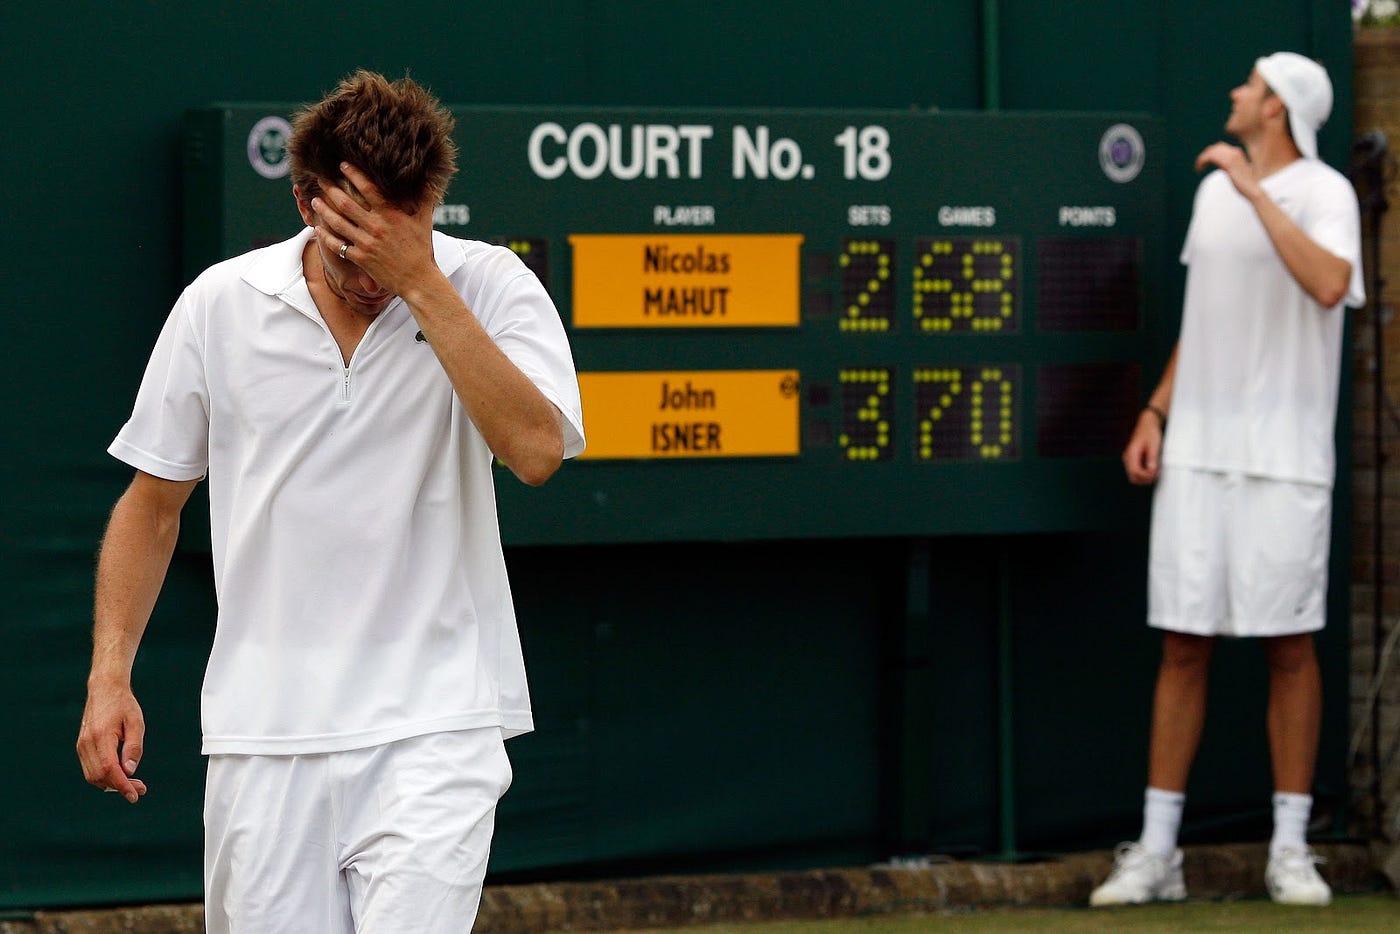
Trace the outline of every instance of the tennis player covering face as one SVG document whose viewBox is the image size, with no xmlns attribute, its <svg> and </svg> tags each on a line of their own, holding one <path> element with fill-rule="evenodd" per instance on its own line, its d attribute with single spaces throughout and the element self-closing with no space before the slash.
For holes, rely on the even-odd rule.
<svg viewBox="0 0 1400 934">
<path fill-rule="evenodd" d="M 525 674 L 496 518 L 492 456 L 528 485 L 542 484 L 584 445 L 577 379 L 560 317 L 537 278 L 507 249 L 435 233 L 431 217 L 456 169 L 451 116 L 421 85 L 361 71 L 296 116 L 289 148 L 296 206 L 307 226 L 291 239 L 217 264 L 200 275 L 180 296 L 154 348 L 131 415 L 109 450 L 137 472 L 110 517 L 97 568 L 93 662 L 77 749 L 87 781 L 136 804 L 147 789 L 139 773 L 146 724 L 131 685 L 132 664 L 175 545 L 181 510 L 196 483 L 207 476 L 219 618 L 202 692 L 203 753 L 207 754 L 205 884 L 207 930 L 214 932 L 460 932 L 471 928 L 478 907 L 498 802 L 512 780 L 503 740 L 533 728 Z"/>
</svg>

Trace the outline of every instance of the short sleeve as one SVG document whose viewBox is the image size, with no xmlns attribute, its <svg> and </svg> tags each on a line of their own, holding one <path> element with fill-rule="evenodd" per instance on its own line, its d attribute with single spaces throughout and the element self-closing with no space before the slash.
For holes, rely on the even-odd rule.
<svg viewBox="0 0 1400 934">
<path fill-rule="evenodd" d="M 191 321 L 192 294 L 187 290 L 172 310 L 160 334 L 147 365 L 130 418 L 107 450 L 110 454 L 133 467 L 163 479 L 178 481 L 200 479 L 208 472 L 209 399 L 201 341 Z"/>
<path fill-rule="evenodd" d="M 1361 257 L 1360 213 L 1356 193 L 1350 182 L 1338 173 L 1328 173 L 1324 183 L 1320 183 L 1313 189 L 1302 226 L 1309 238 L 1329 252 L 1351 264 L 1351 274 L 1347 294 L 1341 303 L 1353 307 L 1361 307 L 1365 302 L 1364 278 Z"/>
<path fill-rule="evenodd" d="M 493 341 L 561 413 L 564 438 L 564 458 L 574 457 L 583 451 L 585 444 L 581 402 L 576 371 L 566 333 L 558 312 L 547 292 L 534 274 L 527 271 L 512 277 L 500 294 L 500 306 L 490 317 L 488 325 Z"/>
</svg>

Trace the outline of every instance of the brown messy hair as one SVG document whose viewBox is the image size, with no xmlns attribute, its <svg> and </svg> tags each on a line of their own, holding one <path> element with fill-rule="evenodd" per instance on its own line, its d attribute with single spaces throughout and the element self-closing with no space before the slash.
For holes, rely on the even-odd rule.
<svg viewBox="0 0 1400 934">
<path fill-rule="evenodd" d="M 455 119 L 427 89 L 407 77 L 392 82 L 377 73 L 361 69 L 343 79 L 337 88 L 317 103 L 304 106 L 295 113 L 288 148 L 291 178 L 305 200 L 320 194 L 320 180 L 337 181 L 344 179 L 338 165 L 346 161 L 366 174 L 390 202 L 404 210 L 415 210 L 426 203 L 431 208 L 441 203 L 456 168 L 457 147 L 451 137 Z"/>
</svg>

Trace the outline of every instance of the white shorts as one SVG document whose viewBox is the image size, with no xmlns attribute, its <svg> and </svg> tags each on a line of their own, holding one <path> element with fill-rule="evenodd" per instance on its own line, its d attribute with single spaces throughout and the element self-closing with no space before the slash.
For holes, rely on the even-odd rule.
<svg viewBox="0 0 1400 934">
<path fill-rule="evenodd" d="M 217 755 L 209 757 L 205 805 L 205 931 L 235 934 L 389 932 L 463 932 L 471 929 L 478 909 L 498 802 L 513 778 L 500 730 L 493 728 L 434 733 L 369 748 L 324 754 L 275 756 Z"/>
<path fill-rule="evenodd" d="M 1325 623 L 1332 490 L 1323 486 L 1164 465 L 1156 487 L 1152 509 L 1149 566 L 1148 623 L 1154 627 L 1195 635 L 1278 636 L 1321 630 Z"/>
</svg>

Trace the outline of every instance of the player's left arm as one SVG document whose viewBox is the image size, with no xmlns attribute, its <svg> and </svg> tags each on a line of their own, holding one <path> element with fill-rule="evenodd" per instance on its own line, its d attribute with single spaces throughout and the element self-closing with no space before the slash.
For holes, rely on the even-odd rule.
<svg viewBox="0 0 1400 934">
<path fill-rule="evenodd" d="M 1340 304 L 1347 295 L 1352 273 L 1351 263 L 1328 250 L 1313 239 L 1271 199 L 1252 171 L 1242 149 L 1222 142 L 1206 148 L 1196 159 L 1197 170 L 1213 164 L 1225 171 L 1239 193 L 1251 203 L 1281 259 L 1295 280 L 1316 301 L 1324 308 L 1332 308 Z"/>
<path fill-rule="evenodd" d="M 326 250 L 336 252 L 348 241 L 347 258 L 405 301 L 445 371 L 467 413 L 496 457 L 527 485 L 542 485 L 563 463 L 564 439 L 558 410 L 496 344 L 437 265 L 432 248 L 432 212 L 427 204 L 410 214 L 387 202 L 372 181 L 350 164 L 340 167 L 359 196 L 358 200 L 335 186 L 326 186 L 314 205 L 324 223 L 316 232 Z"/>
</svg>

